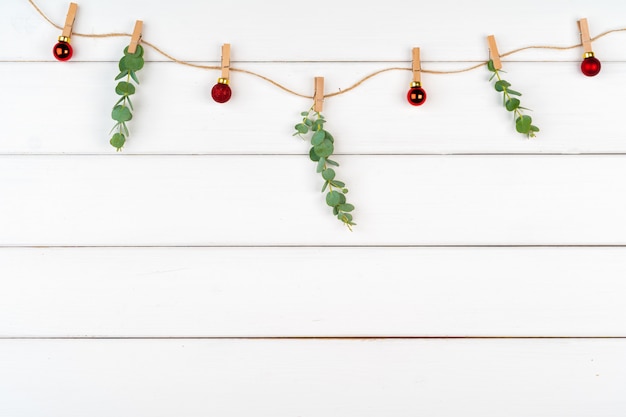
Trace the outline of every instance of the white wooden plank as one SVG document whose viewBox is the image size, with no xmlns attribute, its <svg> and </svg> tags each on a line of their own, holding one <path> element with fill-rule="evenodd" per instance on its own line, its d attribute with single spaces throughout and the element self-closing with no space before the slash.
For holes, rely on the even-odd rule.
<svg viewBox="0 0 626 417">
<path fill-rule="evenodd" d="M 582 0 L 547 3 L 541 0 L 528 0 L 511 15 L 511 10 L 496 0 L 478 0 L 463 3 L 453 0 L 441 0 L 428 5 L 407 3 L 403 0 L 392 0 L 355 8 L 353 3 L 348 1 L 320 0 L 310 5 L 284 0 L 274 0 L 260 3 L 248 0 L 229 1 L 218 4 L 189 0 L 147 5 L 139 1 L 112 0 L 105 2 L 94 0 L 81 0 L 74 29 L 82 33 L 131 32 L 136 18 L 145 21 L 144 38 L 182 59 L 219 61 L 219 46 L 227 41 L 233 45 L 233 61 L 242 60 L 409 60 L 412 46 L 421 46 L 424 60 L 481 60 L 487 58 L 486 35 L 497 34 L 501 52 L 529 45 L 573 45 L 580 41 L 576 21 L 582 17 L 588 17 L 592 37 L 606 30 L 625 27 L 626 4 L 611 0 Z M 25 0 L 14 0 L 0 3 L 0 37 L 12 40 L 4 44 L 0 54 L 0 59 L 53 60 L 51 50 L 61 32 L 43 20 Z M 96 40 L 75 37 L 75 60 L 110 60 L 129 39 L 123 38 Z M 625 34 L 618 34 L 597 42 L 595 49 L 603 60 L 623 60 L 626 56 L 622 46 Z M 53 21 L 63 25 L 69 2 L 39 0 L 40 5 Z M 580 59 L 581 49 L 562 52 L 552 51 L 542 54 L 536 51 L 530 56 L 554 59 Z"/>
<path fill-rule="evenodd" d="M 512 117 L 502 106 L 501 97 L 488 82 L 489 72 L 483 68 L 471 73 L 448 76 L 423 75 L 423 83 L 429 95 L 428 102 L 421 108 L 410 106 L 405 99 L 411 77 L 410 70 L 384 73 L 344 95 L 326 100 L 324 113 L 329 121 L 327 127 L 339 141 L 338 150 L 344 153 L 398 154 L 403 153 L 571 153 L 626 152 L 626 128 L 621 120 L 623 105 L 615 91 L 626 88 L 626 63 L 606 64 L 601 78 L 587 79 L 579 71 L 576 63 L 510 63 L 507 78 L 523 93 L 522 102 L 542 130 L 536 139 L 529 140 L 515 131 Z M 134 119 L 128 123 L 132 133 L 123 151 L 127 154 L 156 153 L 258 153 L 305 154 L 309 148 L 292 138 L 293 126 L 300 121 L 300 112 L 309 108 L 313 101 L 288 94 L 264 81 L 245 74 L 232 74 L 233 99 L 223 106 L 212 101 L 209 93 L 219 73 L 201 71 L 170 64 L 147 64 L 140 74 L 141 82 L 133 99 L 135 106 Z M 113 122 L 109 113 L 117 98 L 115 90 L 116 63 L 89 63 L 64 67 L 54 64 L 22 64 L 0 63 L 0 85 L 11 101 L 3 107 L 5 122 L 0 153 L 116 153 L 108 143 Z M 344 90 L 365 75 L 396 64 L 329 64 L 250 64 L 261 74 L 270 75 L 303 94 L 313 94 L 313 76 L 326 73 L 326 92 Z"/>
<path fill-rule="evenodd" d="M 626 336 L 626 307 L 623 302 L 626 285 L 626 257 L 624 248 L 438 248 L 270 248 L 8 249 L 0 249 L 0 337 L 48 336 L 52 337 L 93 336 L 133 337 L 202 336 L 221 337 L 334 336 Z"/>
<path fill-rule="evenodd" d="M 356 230 L 351 233 L 333 216 L 320 191 L 322 180 L 308 156 L 126 156 L 112 155 L 106 158 L 94 156 L 17 156 L 0 158 L 0 245 L 320 245 L 398 245 L 625 244 L 626 182 L 626 166 L 621 156 L 536 156 L 521 157 L 456 156 L 340 156 L 337 178 L 345 181 L 350 189 L 349 199 L 357 208 L 355 212 Z"/>
<path fill-rule="evenodd" d="M 285 341 L 129 340 L 38 341 L 0 340 L 0 414 L 15 417 L 46 415 L 51 417 L 94 416 L 203 416 L 207 415 L 277 417 L 298 416 L 321 417 L 330 415 L 376 417 L 383 415 L 403 417 L 419 415 L 489 417 L 512 416 L 622 417 L 626 411 L 623 388 L 626 384 L 625 340 L 397 340 L 393 341 L 299 340 Z"/>
</svg>

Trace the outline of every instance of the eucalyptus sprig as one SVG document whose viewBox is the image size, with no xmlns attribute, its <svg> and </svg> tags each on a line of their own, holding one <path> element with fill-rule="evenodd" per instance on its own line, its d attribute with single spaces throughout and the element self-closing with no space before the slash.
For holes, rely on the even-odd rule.
<svg viewBox="0 0 626 417">
<path fill-rule="evenodd" d="M 144 51 L 141 45 L 137 45 L 137 48 L 134 54 L 128 53 L 128 46 L 124 50 L 124 55 L 119 62 L 119 67 L 120 73 L 114 80 L 119 80 L 126 77 L 126 81 L 120 81 L 115 88 L 116 93 L 122 97 L 115 103 L 110 116 L 117 122 L 111 131 L 117 131 L 110 140 L 110 144 L 118 150 L 119 152 L 124 145 L 129 134 L 129 131 L 126 123 L 132 119 L 132 111 L 134 111 L 133 105 L 130 96 L 136 93 L 136 88 L 131 79 L 137 84 L 140 84 L 135 72 L 142 69 L 144 65 L 143 55 Z"/>
<path fill-rule="evenodd" d="M 346 202 L 346 194 L 349 192 L 344 183 L 336 179 L 336 171 L 328 166 L 338 167 L 340 164 L 328 158 L 334 153 L 334 138 L 328 131 L 324 129 L 325 118 L 321 113 L 314 111 L 312 108 L 307 111 L 301 113 L 302 122 L 295 125 L 296 131 L 293 136 L 298 136 L 305 140 L 310 140 L 312 146 L 309 152 L 309 156 L 311 160 L 317 163 L 317 172 L 321 174 L 324 182 L 321 192 L 323 193 L 328 190 L 326 197 L 326 203 L 333 209 L 333 214 L 351 230 L 357 224 L 353 222 L 353 217 L 351 213 L 355 208 L 353 205 Z M 308 139 L 302 135 L 309 135 Z"/>
<path fill-rule="evenodd" d="M 508 111 L 513 112 L 515 123 L 516 131 L 520 133 L 524 134 L 528 137 L 535 137 L 535 132 L 539 131 L 538 127 L 532 124 L 532 120 L 531 116 L 522 114 L 522 110 L 531 110 L 520 106 L 520 99 L 511 96 L 521 96 L 522 94 L 510 88 L 511 84 L 507 81 L 501 78 L 500 72 L 505 72 L 495 68 L 493 60 L 489 60 L 487 66 L 489 71 L 493 73 L 489 80 L 492 81 L 495 77 L 497 80 L 494 85 L 495 90 L 503 93 L 503 104 Z"/>
</svg>

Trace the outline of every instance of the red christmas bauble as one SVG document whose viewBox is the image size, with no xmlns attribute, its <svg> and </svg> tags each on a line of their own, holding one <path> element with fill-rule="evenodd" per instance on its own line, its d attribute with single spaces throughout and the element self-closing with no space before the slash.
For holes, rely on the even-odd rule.
<svg viewBox="0 0 626 417">
<path fill-rule="evenodd" d="M 596 75 L 600 72 L 601 68 L 601 62 L 597 58 L 593 57 L 587 57 L 582 61 L 581 66 L 581 70 L 583 74 L 590 77 Z"/>
<path fill-rule="evenodd" d="M 60 41 L 54 46 L 53 50 L 53 54 L 56 59 L 60 61 L 68 61 L 73 55 L 73 49 L 69 43 Z"/>
<path fill-rule="evenodd" d="M 423 104 L 426 100 L 427 96 L 425 90 L 420 87 L 411 87 L 407 94 L 407 99 L 410 104 L 414 106 L 419 106 Z"/>
<path fill-rule="evenodd" d="M 231 98 L 232 92 L 230 86 L 226 84 L 222 83 L 218 83 L 213 86 L 211 92 L 212 98 L 218 103 L 223 103 L 227 102 Z"/>
</svg>

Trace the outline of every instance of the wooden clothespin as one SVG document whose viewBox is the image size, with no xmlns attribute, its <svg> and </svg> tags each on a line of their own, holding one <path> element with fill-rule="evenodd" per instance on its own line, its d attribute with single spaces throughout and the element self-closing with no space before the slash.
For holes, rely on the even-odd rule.
<svg viewBox="0 0 626 417">
<path fill-rule="evenodd" d="M 583 57 L 584 58 L 581 64 L 581 70 L 585 76 L 595 76 L 601 71 L 601 63 L 594 55 L 591 44 L 591 39 L 589 33 L 587 18 L 582 18 L 578 22 L 583 49 L 584 50 Z"/>
<path fill-rule="evenodd" d="M 493 62 L 495 70 L 500 70 L 502 67 L 501 61 L 494 35 L 489 35 L 487 38 L 489 46 L 489 52 L 490 58 Z"/>
<path fill-rule="evenodd" d="M 421 71 L 420 50 L 419 46 L 412 49 L 412 67 L 413 79 L 410 87 L 421 87 Z"/>
<path fill-rule="evenodd" d="M 73 25 L 75 20 L 76 15 L 78 6 L 76 3 L 70 3 L 70 4 L 63 31 L 61 36 L 59 39 L 59 41 L 64 41 L 69 43 L 71 37 Z M 61 38 L 65 38 L 63 40 Z"/>
<path fill-rule="evenodd" d="M 56 59 L 60 61 L 68 61 L 73 55 L 73 49 L 70 44 L 70 40 L 78 6 L 76 3 L 70 3 L 69 9 L 61 36 L 59 36 L 58 41 L 53 48 L 53 54 Z"/>
<path fill-rule="evenodd" d="M 414 106 L 418 106 L 422 105 L 425 101 L 427 96 L 426 91 L 422 88 L 421 83 L 421 71 L 420 48 L 416 47 L 412 51 L 412 70 L 413 76 L 410 88 L 407 94 L 407 99 L 410 104 Z"/>
<path fill-rule="evenodd" d="M 143 21 L 139 20 L 137 20 L 131 37 L 131 41 L 128 48 L 128 52 L 132 54 L 136 52 L 138 46 L 142 38 Z"/>
<path fill-rule="evenodd" d="M 586 17 L 578 21 L 581 39 L 585 55 L 590 54 L 593 56 L 593 53 L 591 45 L 591 39 L 589 33 L 588 23 Z"/>
<path fill-rule="evenodd" d="M 315 77 L 314 107 L 313 108 L 315 112 L 322 112 L 323 108 L 324 96 L 324 77 Z"/>
<path fill-rule="evenodd" d="M 223 44 L 222 48 L 221 67 L 222 72 L 220 78 L 218 78 L 217 82 L 212 89 L 212 96 L 215 101 L 219 103 L 224 103 L 228 101 L 231 97 L 232 91 L 229 85 L 230 57 L 230 44 Z"/>
<path fill-rule="evenodd" d="M 221 67 L 222 73 L 221 78 L 227 80 L 229 79 L 230 63 L 230 44 L 223 44 L 222 48 Z"/>
</svg>

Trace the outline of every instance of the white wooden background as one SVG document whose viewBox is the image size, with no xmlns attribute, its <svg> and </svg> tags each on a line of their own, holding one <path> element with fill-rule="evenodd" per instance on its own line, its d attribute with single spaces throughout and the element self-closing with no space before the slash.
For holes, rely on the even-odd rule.
<svg viewBox="0 0 626 417">
<path fill-rule="evenodd" d="M 324 112 L 336 141 L 339 178 L 348 183 L 358 225 L 351 234 L 329 213 L 306 144 L 290 136 L 300 115 L 312 102 L 288 94 L 259 79 L 232 72 L 233 100 L 222 106 L 211 101 L 210 90 L 220 73 L 173 65 L 148 48 L 129 139 L 121 154 L 108 145 L 117 63 L 127 39 L 72 39 L 76 56 L 68 63 L 55 62 L 50 51 L 59 34 L 24 0 L 3 0 L 0 4 L 0 77 L 2 133 L 0 143 L 0 416 L 394 416 L 511 416 L 624 417 L 626 408 L 626 134 L 624 92 L 626 88 L 626 33 L 612 34 L 593 43 L 604 69 L 596 78 L 585 78 L 578 69 L 582 51 L 527 51 L 504 59 L 505 74 L 542 130 L 534 141 L 517 134 L 484 68 L 457 75 L 422 75 L 429 99 L 421 109 L 407 105 L 404 97 L 412 76 L 404 71 L 384 73 L 349 93 L 326 101 Z M 260 72 L 303 94 L 312 94 L 313 76 L 325 76 L 327 92 L 340 91 L 378 68 L 408 66 L 412 47 L 421 46 L 424 69 L 458 69 L 487 59 L 486 35 L 495 34 L 502 52 L 533 44 L 572 45 L 579 41 L 576 20 L 587 16 L 592 35 L 626 26 L 626 3 L 607 0 L 526 1 L 514 6 L 495 0 L 413 2 L 390 0 L 374 4 L 320 0 L 310 3 L 276 0 L 142 2 L 138 0 L 82 0 L 74 29 L 79 32 L 131 32 L 135 19 L 144 19 L 144 37 L 180 59 L 216 65 L 222 43 L 231 42 L 233 66 Z M 41 0 L 40 6 L 56 23 L 63 24 L 68 2 Z"/>
</svg>

